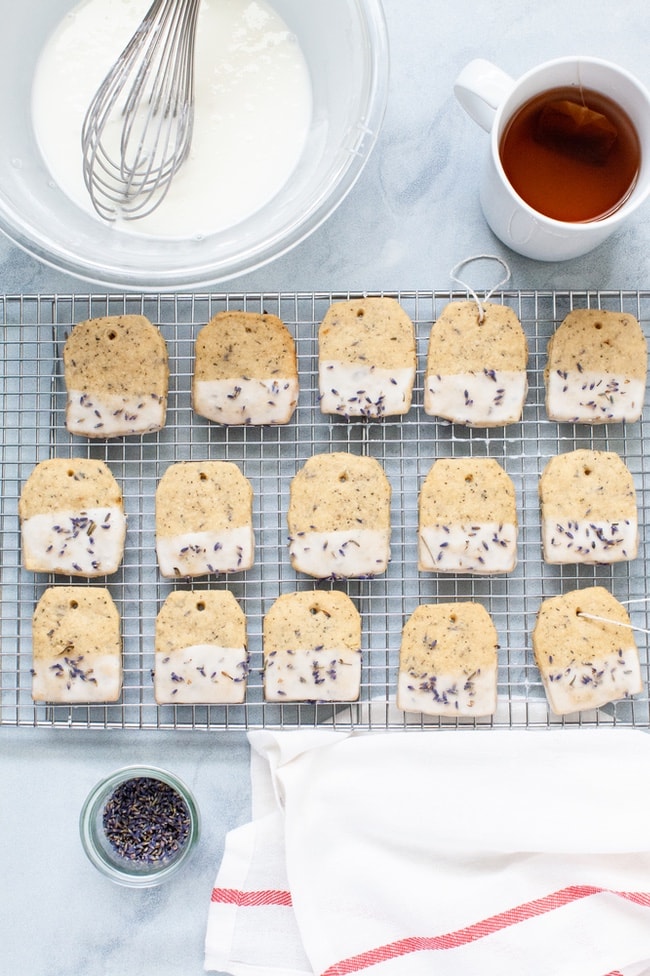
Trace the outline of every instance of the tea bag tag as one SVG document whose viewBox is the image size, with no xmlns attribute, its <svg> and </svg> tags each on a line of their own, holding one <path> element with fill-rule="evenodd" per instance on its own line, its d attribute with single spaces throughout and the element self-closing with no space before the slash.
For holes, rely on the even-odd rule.
<svg viewBox="0 0 650 976">
<path fill-rule="evenodd" d="M 579 610 L 577 615 L 587 619 L 629 629 L 630 630 L 646 634 L 650 634 L 650 629 L 641 627 L 637 625 L 625 623 L 606 617 L 590 613 L 586 611 Z M 650 599 L 650 597 L 644 597 L 642 598 L 632 599 L 625 601 L 621 601 L 622 606 L 628 606 L 633 603 L 647 603 Z"/>
<path fill-rule="evenodd" d="M 479 254 L 464 259 L 454 266 L 450 272 L 450 276 L 451 280 L 465 288 L 477 305 L 479 313 L 479 323 L 483 322 L 485 315 L 483 304 L 476 293 L 467 282 L 458 277 L 459 272 L 466 266 L 471 263 L 479 261 L 496 261 L 503 269 L 505 273 L 503 278 L 494 285 L 484 296 L 483 302 L 487 302 L 492 295 L 509 281 L 511 274 L 508 264 L 500 257 L 496 255 L 484 254 Z"/>
</svg>

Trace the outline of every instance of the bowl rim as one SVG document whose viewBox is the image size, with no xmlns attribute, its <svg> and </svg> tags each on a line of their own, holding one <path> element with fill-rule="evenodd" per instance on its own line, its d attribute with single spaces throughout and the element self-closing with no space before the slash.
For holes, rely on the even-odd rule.
<svg viewBox="0 0 650 976">
<path fill-rule="evenodd" d="M 33 220 L 27 227 L 0 194 L 0 232 L 19 248 L 55 271 L 67 273 L 87 283 L 122 290 L 146 293 L 197 290 L 215 285 L 254 271 L 286 254 L 318 229 L 341 204 L 359 179 L 379 137 L 387 105 L 390 74 L 390 57 L 387 25 L 382 0 L 353 0 L 359 16 L 359 25 L 366 39 L 368 73 L 364 92 L 363 115 L 356 124 L 357 145 L 350 151 L 334 176 L 315 197 L 311 207 L 284 224 L 272 235 L 226 259 L 210 260 L 209 253 L 199 262 L 189 267 L 174 266 L 144 269 L 120 266 L 115 259 L 101 262 L 66 247 L 65 236 L 56 239 L 35 229 Z M 175 241 L 170 239 L 168 253 L 171 260 Z"/>
</svg>

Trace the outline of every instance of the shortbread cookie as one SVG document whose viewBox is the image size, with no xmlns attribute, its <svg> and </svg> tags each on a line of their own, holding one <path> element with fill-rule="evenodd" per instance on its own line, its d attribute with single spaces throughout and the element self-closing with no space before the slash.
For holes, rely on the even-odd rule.
<svg viewBox="0 0 650 976">
<path fill-rule="evenodd" d="M 351 599 L 343 592 L 318 590 L 291 593 L 280 596 L 265 615 L 263 624 L 264 696 L 267 701 L 279 702 L 302 701 L 355 701 L 359 698 L 361 669 L 361 618 Z"/>
<path fill-rule="evenodd" d="M 252 523 L 252 485 L 233 462 L 222 461 L 187 461 L 170 465 L 160 480 L 156 493 L 156 551 L 161 574 L 166 577 L 190 577 L 207 574 L 240 572 L 251 568 L 254 560 L 254 535 Z"/>
<path fill-rule="evenodd" d="M 192 401 L 195 412 L 207 419 L 226 425 L 268 425 L 289 423 L 297 404 L 299 391 L 295 342 L 284 323 L 275 315 L 237 311 L 217 313 L 199 332 L 196 339 L 195 362 L 192 390 Z"/>
<path fill-rule="evenodd" d="M 57 586 L 46 589 L 38 603 L 33 616 L 32 633 L 33 656 L 32 677 L 32 698 L 36 701 L 64 703 L 116 702 L 120 697 L 122 685 L 122 650 L 119 613 L 108 590 L 102 587 L 80 586 Z"/>
<path fill-rule="evenodd" d="M 589 564 L 605 564 L 635 559 L 638 547 L 638 519 L 635 487 L 631 473 L 617 453 L 581 449 L 551 458 L 543 471 L 539 484 L 543 559 L 550 564 L 582 563 Z"/>
<path fill-rule="evenodd" d="M 609 702 L 629 697 L 642 691 L 639 657 L 628 612 L 604 587 L 594 586 L 547 599 L 540 606 L 532 636 L 535 660 L 540 672 L 550 708 L 557 716 L 597 708 Z"/>
<path fill-rule="evenodd" d="M 462 717 L 478 717 L 492 714 L 496 710 L 497 694 L 497 663 L 498 637 L 490 615 L 479 603 L 465 602 L 459 603 L 421 604 L 404 624 L 401 641 L 396 704 L 401 710 L 435 716 Z"/>
<path fill-rule="evenodd" d="M 391 486 L 379 462 L 370 456 L 358 456 L 343 452 L 313 455 L 291 480 L 288 516 L 290 562 L 295 570 L 320 579 L 375 576 L 385 572 L 390 558 L 390 512 Z"/>
<path fill-rule="evenodd" d="M 511 572 L 516 566 L 518 525 L 514 486 L 511 479 L 495 459 L 488 458 L 444 458 L 434 462 L 421 488 L 419 502 L 418 569 L 422 571 L 449 573 L 495 574 Z"/>
<path fill-rule="evenodd" d="M 638 420 L 643 409 L 647 368 L 647 344 L 642 330 L 636 318 L 631 314 L 593 309 L 577 309 L 568 314 L 548 343 L 548 359 L 544 374 L 546 387 L 546 408 L 548 416 L 552 421 L 596 424 Z"/>
<path fill-rule="evenodd" d="M 526 371 L 528 356 L 527 341 L 519 319 L 510 307 L 487 302 L 483 303 L 483 319 L 476 301 L 449 302 L 433 325 L 430 336 L 424 385 L 424 409 L 426 414 L 473 427 L 493 427 L 515 423 L 521 419 L 528 387 Z"/>
<path fill-rule="evenodd" d="M 155 634 L 154 693 L 157 702 L 179 704 L 240 703 L 244 701 L 249 667 L 246 620 L 244 612 L 230 591 L 195 590 L 191 591 L 174 591 L 168 595 L 157 616 Z"/>
<path fill-rule="evenodd" d="M 320 408 L 323 414 L 372 418 L 406 414 L 410 408 L 416 369 L 416 350 L 414 326 L 410 318 L 395 299 L 384 297 L 369 297 L 335 303 L 330 306 L 319 328 L 319 382 Z"/>
<path fill-rule="evenodd" d="M 19 503 L 24 568 L 30 571 L 52 573 L 91 578 L 114 573 L 122 561 L 126 531 L 126 521 L 121 490 L 107 465 L 101 460 L 77 458 L 72 459 L 54 458 L 38 463 L 23 486 Z"/>
<path fill-rule="evenodd" d="M 159 330 L 144 315 L 117 315 L 97 318 L 78 323 L 71 331 L 63 350 L 64 371 L 67 394 L 66 425 L 70 433 L 90 438 L 110 438 L 158 431 L 164 426 L 166 417 L 169 372 L 167 346 Z"/>
</svg>

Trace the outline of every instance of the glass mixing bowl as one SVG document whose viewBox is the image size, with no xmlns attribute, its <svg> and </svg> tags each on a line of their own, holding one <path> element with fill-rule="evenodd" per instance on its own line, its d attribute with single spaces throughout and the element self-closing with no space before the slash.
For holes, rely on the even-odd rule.
<svg viewBox="0 0 650 976">
<path fill-rule="evenodd" d="M 306 0 L 270 0 L 273 7 L 298 38 L 310 72 L 313 98 L 313 116 L 304 151 L 291 179 L 269 203 L 236 226 L 199 238 L 186 239 L 154 238 L 122 231 L 81 210 L 57 187 L 40 154 L 31 122 L 31 83 L 42 48 L 55 28 L 76 4 L 76 0 L 24 0 L 6 5 L 3 27 L 5 36 L 10 39 L 0 60 L 0 130 L 4 135 L 0 157 L 0 229 L 16 244 L 50 266 L 88 281 L 119 288 L 156 291 L 191 290 L 223 281 L 261 266 L 292 248 L 316 229 L 335 210 L 359 177 L 379 134 L 387 99 L 389 64 L 388 42 L 381 0 L 329 0 L 317 3 Z"/>
</svg>

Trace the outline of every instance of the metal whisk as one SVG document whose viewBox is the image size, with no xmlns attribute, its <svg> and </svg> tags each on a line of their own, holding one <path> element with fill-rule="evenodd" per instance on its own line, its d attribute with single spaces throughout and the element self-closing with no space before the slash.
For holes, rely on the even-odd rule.
<svg viewBox="0 0 650 976">
<path fill-rule="evenodd" d="M 197 18 L 200 0 L 154 0 L 138 28 L 97 91 L 87 111 L 82 128 L 83 174 L 95 210 L 106 220 L 142 218 L 155 210 L 164 198 L 175 175 L 188 156 L 191 146 L 194 115 L 194 54 Z"/>
</svg>

